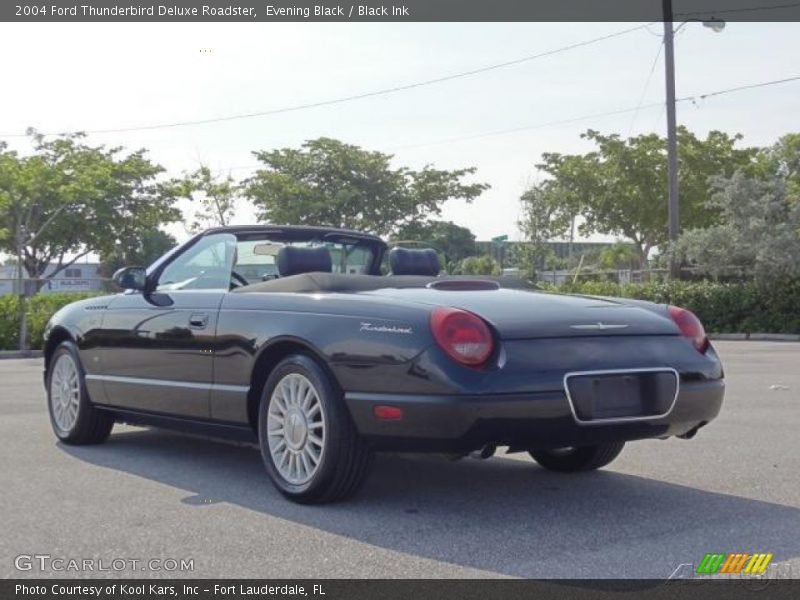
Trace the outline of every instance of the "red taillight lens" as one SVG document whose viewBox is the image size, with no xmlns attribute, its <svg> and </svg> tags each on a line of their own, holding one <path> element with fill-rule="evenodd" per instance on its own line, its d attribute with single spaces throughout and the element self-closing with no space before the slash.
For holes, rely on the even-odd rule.
<svg viewBox="0 0 800 600">
<path fill-rule="evenodd" d="M 494 342 L 491 332 L 485 322 L 475 314 L 460 309 L 439 307 L 433 310 L 431 314 L 431 327 L 434 338 L 442 349 L 451 357 L 458 362 L 470 366 L 477 366 L 483 364 L 491 355 L 494 348 Z"/>
<path fill-rule="evenodd" d="M 696 349 L 701 353 L 705 353 L 709 346 L 709 342 L 702 324 L 695 314 L 686 309 L 675 306 L 668 306 L 669 314 L 672 319 L 678 326 L 683 336 L 689 338 Z"/>
</svg>

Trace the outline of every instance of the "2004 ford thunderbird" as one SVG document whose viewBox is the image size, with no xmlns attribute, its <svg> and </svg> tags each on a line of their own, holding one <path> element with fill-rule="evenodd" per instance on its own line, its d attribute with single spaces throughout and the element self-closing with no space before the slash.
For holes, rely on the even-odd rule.
<svg viewBox="0 0 800 600">
<path fill-rule="evenodd" d="M 391 249 L 377 237 L 357 232 L 311 227 L 242 226 L 210 229 L 166 254 L 147 269 L 129 266 L 114 275 L 124 293 L 75 302 L 53 315 L 45 334 L 45 381 L 53 430 L 64 443 L 85 444 L 104 442 L 116 421 L 169 427 L 258 441 L 268 473 L 282 494 L 301 502 L 332 502 L 352 494 L 364 480 L 373 450 L 489 455 L 500 445 L 529 453 L 543 467 L 557 471 L 580 471 L 606 466 L 620 453 L 626 441 L 674 436 L 689 438 L 719 413 L 724 393 L 723 368 L 697 317 L 682 308 L 643 302 L 499 288 L 495 281 L 440 277 L 438 256 L 431 250 Z M 384 259 L 392 273 L 380 275 Z"/>
</svg>

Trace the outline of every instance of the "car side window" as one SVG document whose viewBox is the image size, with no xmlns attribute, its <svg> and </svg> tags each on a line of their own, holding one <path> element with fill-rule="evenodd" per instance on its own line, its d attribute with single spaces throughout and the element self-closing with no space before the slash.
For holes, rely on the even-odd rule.
<svg viewBox="0 0 800 600">
<path fill-rule="evenodd" d="M 166 266 L 160 275 L 156 287 L 157 291 L 193 290 L 208 289 L 229 289 L 231 280 L 231 272 L 236 250 L 236 237 L 230 234 L 214 234 L 202 238 Z"/>
</svg>

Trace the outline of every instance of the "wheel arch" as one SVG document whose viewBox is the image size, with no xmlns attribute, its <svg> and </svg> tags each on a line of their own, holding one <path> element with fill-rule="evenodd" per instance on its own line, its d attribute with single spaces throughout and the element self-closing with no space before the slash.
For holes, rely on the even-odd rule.
<svg viewBox="0 0 800 600">
<path fill-rule="evenodd" d="M 279 363 L 288 356 L 295 354 L 303 354 L 315 361 L 325 372 L 336 387 L 341 390 L 341 386 L 338 381 L 323 354 L 311 343 L 304 339 L 291 336 L 282 336 L 272 340 L 259 351 L 254 361 L 250 379 L 250 384 L 247 397 L 247 409 L 248 421 L 252 429 L 257 432 L 258 428 L 258 411 L 263 388 L 270 374 Z"/>
<path fill-rule="evenodd" d="M 49 332 L 43 348 L 43 352 L 45 372 L 49 369 L 50 364 L 53 354 L 58 346 L 65 341 L 70 341 L 75 343 L 75 336 L 68 330 L 64 327 L 59 325 L 52 328 Z"/>
</svg>

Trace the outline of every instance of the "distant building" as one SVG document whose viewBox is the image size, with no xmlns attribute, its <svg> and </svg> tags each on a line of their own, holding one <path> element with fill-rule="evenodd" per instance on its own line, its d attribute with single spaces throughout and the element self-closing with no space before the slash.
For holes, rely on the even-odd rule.
<svg viewBox="0 0 800 600">
<path fill-rule="evenodd" d="M 100 265 L 96 263 L 75 263 L 60 272 L 44 283 L 39 291 L 41 293 L 99 291 L 104 290 L 104 280 L 100 274 Z M 0 295 L 15 293 L 17 288 L 17 281 L 18 273 L 15 265 L 0 266 Z M 45 269 L 44 278 L 48 277 L 56 268 L 56 264 L 51 264 Z M 27 280 L 27 272 L 23 271 L 23 277 Z"/>
</svg>

